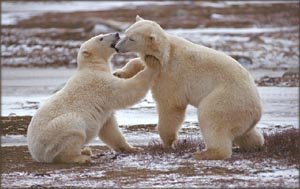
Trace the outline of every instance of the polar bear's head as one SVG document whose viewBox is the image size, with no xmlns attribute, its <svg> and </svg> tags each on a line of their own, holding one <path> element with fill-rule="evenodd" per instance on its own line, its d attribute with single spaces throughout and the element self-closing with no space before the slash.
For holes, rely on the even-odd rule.
<svg viewBox="0 0 300 189">
<path fill-rule="evenodd" d="M 104 62 L 107 63 L 109 58 L 116 52 L 115 47 L 116 44 L 120 38 L 118 33 L 111 33 L 109 34 L 103 34 L 93 37 L 81 45 L 77 58 L 78 63 L 81 67 L 88 64 L 99 64 Z"/>
<path fill-rule="evenodd" d="M 167 42 L 167 38 L 166 34 L 162 28 L 161 29 L 160 25 L 153 21 L 143 19 L 137 15 L 136 20 L 136 22 L 128 28 L 125 32 L 125 37 L 124 37 L 117 43 L 116 48 L 117 51 L 122 53 L 131 52 L 135 52 L 139 53 L 142 58 L 146 55 L 152 55 L 158 58 L 160 58 L 159 54 L 161 54 Z"/>
</svg>

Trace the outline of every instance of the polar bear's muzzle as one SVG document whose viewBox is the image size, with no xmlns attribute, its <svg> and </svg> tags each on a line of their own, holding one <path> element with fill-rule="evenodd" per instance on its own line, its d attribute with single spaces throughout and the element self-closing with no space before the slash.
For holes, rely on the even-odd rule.
<svg viewBox="0 0 300 189">
<path fill-rule="evenodd" d="M 109 46 L 112 48 L 114 48 L 118 53 L 118 49 L 115 48 L 115 47 L 117 43 L 120 39 L 119 33 L 115 33 L 113 34 L 115 38 L 114 39 L 111 45 Z"/>
</svg>

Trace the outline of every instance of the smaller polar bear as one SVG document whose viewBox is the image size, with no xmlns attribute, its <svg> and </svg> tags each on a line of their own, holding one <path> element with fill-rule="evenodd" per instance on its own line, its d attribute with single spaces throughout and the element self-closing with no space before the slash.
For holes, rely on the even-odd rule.
<svg viewBox="0 0 300 189">
<path fill-rule="evenodd" d="M 36 113 L 33 117 L 29 126 L 27 135 L 29 150 L 34 160 L 41 162 L 85 163 L 91 161 L 91 151 L 81 148 L 97 135 L 100 139 L 115 151 L 126 152 L 133 152 L 141 150 L 128 144 L 119 129 L 114 114 L 114 110 L 124 108 L 138 102 L 145 95 L 149 88 L 157 66 L 156 60 L 152 57 L 146 58 L 148 67 L 132 78 L 126 80 L 115 77 L 111 74 L 109 63 L 109 59 L 115 51 L 114 46 L 119 39 L 119 33 L 96 36 L 82 44 L 77 57 L 78 67 L 77 71 L 69 80 L 64 87 L 50 98 Z M 142 61 L 134 58 L 133 62 Z"/>
<path fill-rule="evenodd" d="M 253 79 L 247 71 L 235 60 L 229 56 L 221 52 L 193 43 L 182 38 L 167 33 L 155 22 L 149 20 L 145 20 L 137 16 L 137 21 L 125 31 L 125 37 L 119 41 L 116 47 L 120 52 L 126 52 L 130 51 L 139 53 L 141 58 L 150 55 L 156 57 L 162 66 L 159 72 L 155 77 L 151 90 L 156 102 L 159 116 L 158 129 L 161 138 L 166 147 L 172 147 L 177 137 L 177 133 L 180 128 L 183 121 L 187 105 L 191 105 L 198 108 L 198 114 L 199 124 L 206 146 L 206 150 L 194 153 L 194 158 L 199 159 L 223 159 L 230 158 L 232 153 L 232 144 L 235 143 L 244 149 L 254 149 L 263 145 L 264 141 L 263 135 L 256 129 L 255 125 L 260 119 L 262 110 L 259 95 Z M 144 67 L 137 62 L 126 65 L 123 69 L 116 72 L 114 75 L 128 79 Z"/>
</svg>

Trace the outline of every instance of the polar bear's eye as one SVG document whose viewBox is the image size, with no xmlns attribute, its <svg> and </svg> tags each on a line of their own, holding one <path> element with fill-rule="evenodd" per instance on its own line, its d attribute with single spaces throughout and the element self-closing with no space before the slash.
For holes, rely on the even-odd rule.
<svg viewBox="0 0 300 189">
<path fill-rule="evenodd" d="M 101 41 L 104 39 L 102 38 L 98 39 Z"/>
<path fill-rule="evenodd" d="M 134 39 L 130 38 L 129 39 L 130 41 L 134 41 Z"/>
</svg>

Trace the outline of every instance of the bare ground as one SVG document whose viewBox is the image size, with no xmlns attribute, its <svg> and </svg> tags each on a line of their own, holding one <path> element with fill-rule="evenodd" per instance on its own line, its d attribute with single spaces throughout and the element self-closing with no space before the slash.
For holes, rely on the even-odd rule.
<svg viewBox="0 0 300 189">
<path fill-rule="evenodd" d="M 19 187 L 23 188 L 30 187 L 62 187 L 118 187 L 171 187 L 175 186 L 180 187 L 188 186 L 201 187 L 227 187 L 231 185 L 245 187 L 249 186 L 264 187 L 296 187 L 299 183 L 297 172 L 299 169 L 300 152 L 299 129 L 289 129 L 281 132 L 265 135 L 266 142 L 263 148 L 257 151 L 242 151 L 235 146 L 232 158 L 224 161 L 196 161 L 191 156 L 196 150 L 204 148 L 204 142 L 199 138 L 193 138 L 188 136 L 180 140 L 176 143 L 175 150 L 165 150 L 162 146 L 161 142 L 157 140 L 150 141 L 148 145 L 139 147 L 144 148 L 144 152 L 133 154 L 117 154 L 112 152 L 108 147 L 102 146 L 91 146 L 93 153 L 93 163 L 84 165 L 68 164 L 54 164 L 38 163 L 33 161 L 26 146 L 2 147 L 1 152 L 2 187 Z M 13 134 L 26 134 L 27 126 L 31 118 L 28 116 L 24 117 L 2 118 L 2 135 Z M 154 125 L 138 125 L 131 126 L 128 132 L 134 132 L 138 135 L 143 132 L 155 132 Z M 16 129 L 11 129 L 10 125 L 14 125 Z M 276 177 L 276 171 L 279 172 Z"/>
<path fill-rule="evenodd" d="M 299 148 L 300 144 L 297 138 L 299 131 L 291 130 L 279 135 L 266 137 L 266 146 L 258 152 L 241 152 L 237 147 L 234 151 L 233 156 L 230 160 L 220 161 L 196 161 L 192 159 L 191 153 L 204 146 L 202 141 L 187 139 L 179 141 L 176 150 L 166 151 L 162 148 L 160 142 L 154 141 L 147 146 L 140 146 L 145 148 L 145 152 L 134 154 L 113 154 L 107 147 L 97 146 L 92 147 L 94 154 L 93 159 L 93 163 L 84 165 L 66 164 L 49 164 L 33 162 L 28 151 L 27 147 L 2 147 L 2 183 L 4 187 L 47 187 L 52 186 L 93 187 L 122 187 L 135 186 L 139 187 L 144 186 L 148 187 L 161 186 L 194 186 L 201 187 L 209 186 L 213 187 L 226 186 L 233 184 L 237 186 L 292 187 L 298 186 L 297 175 L 284 175 L 277 177 L 271 177 L 267 179 L 258 175 L 279 170 L 299 169 Z M 171 174 L 175 175 L 173 179 L 168 178 Z M 285 181 L 285 176 L 291 177 Z"/>
</svg>

